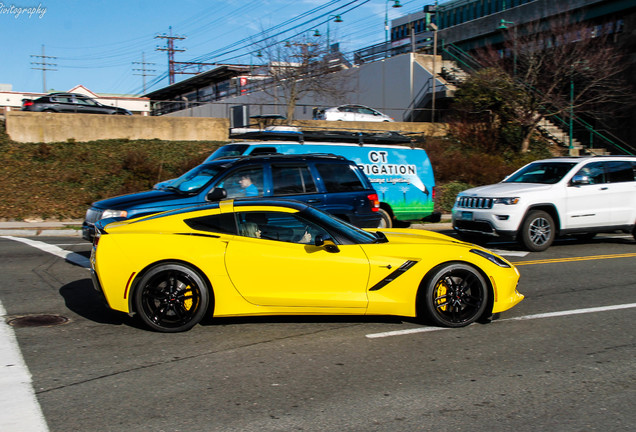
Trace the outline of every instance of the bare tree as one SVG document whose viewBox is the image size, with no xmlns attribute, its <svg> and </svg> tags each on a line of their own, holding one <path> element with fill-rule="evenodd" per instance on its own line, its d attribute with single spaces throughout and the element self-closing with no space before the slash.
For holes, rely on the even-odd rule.
<svg viewBox="0 0 636 432">
<path fill-rule="evenodd" d="M 304 97 L 311 96 L 314 101 L 320 100 L 341 101 L 352 91 L 348 72 L 349 64 L 340 52 L 328 53 L 325 41 L 320 37 L 301 35 L 291 39 L 280 41 L 270 38 L 260 44 L 259 52 L 261 61 L 260 72 L 265 77 L 259 81 L 259 89 L 272 98 L 278 103 L 286 106 L 286 116 L 289 123 L 293 122 L 295 109 L 299 101 Z"/>
<path fill-rule="evenodd" d="M 478 54 L 478 58 L 484 66 L 507 72 L 517 89 L 509 106 L 523 130 L 520 152 L 528 152 L 530 139 L 542 118 L 559 117 L 568 118 L 572 115 L 601 120 L 627 104 L 632 103 L 631 92 L 624 75 L 627 69 L 627 64 L 606 28 L 601 26 L 592 27 L 581 24 L 573 16 L 562 16 L 548 22 L 540 22 L 506 30 L 507 39 L 503 50 L 497 51 L 492 46 Z"/>
</svg>

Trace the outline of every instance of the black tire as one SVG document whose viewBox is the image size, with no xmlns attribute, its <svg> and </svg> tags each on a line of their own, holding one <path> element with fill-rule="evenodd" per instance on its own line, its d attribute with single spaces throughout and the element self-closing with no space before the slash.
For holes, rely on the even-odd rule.
<svg viewBox="0 0 636 432">
<path fill-rule="evenodd" d="M 550 247 L 554 240 L 555 236 L 555 226 L 553 218 L 547 212 L 540 210 L 534 210 L 529 213 L 522 224 L 519 238 L 524 247 L 531 251 L 536 252 L 544 251 Z"/>
<path fill-rule="evenodd" d="M 455 328 L 467 326 L 482 317 L 488 304 L 489 288 L 483 276 L 474 268 L 468 265 L 459 263 L 452 263 L 439 266 L 432 270 L 418 298 L 418 314 L 424 318 L 428 318 L 436 325 Z"/>
<path fill-rule="evenodd" d="M 188 330 L 201 321 L 207 311 L 210 300 L 210 293 L 207 285 L 198 272 L 187 266 L 175 263 L 159 264 L 145 273 L 136 287 L 134 298 L 135 309 L 141 319 L 147 326 L 156 331 L 171 333 L 180 332 Z"/>
<path fill-rule="evenodd" d="M 379 210 L 378 208 L 378 213 L 381 217 L 381 219 L 379 223 L 378 228 L 392 228 L 393 226 L 393 221 L 389 213 L 386 211 L 380 208 Z"/>
</svg>

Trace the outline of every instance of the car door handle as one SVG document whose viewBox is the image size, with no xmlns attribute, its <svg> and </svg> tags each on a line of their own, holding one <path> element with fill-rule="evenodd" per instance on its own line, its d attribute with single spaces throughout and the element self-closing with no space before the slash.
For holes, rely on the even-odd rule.
<svg viewBox="0 0 636 432">
<path fill-rule="evenodd" d="M 608 190 L 608 187 L 601 187 L 600 190 Z"/>
<path fill-rule="evenodd" d="M 322 201 L 319 199 L 310 199 L 306 201 L 308 202 L 306 203 L 318 203 Z"/>
</svg>

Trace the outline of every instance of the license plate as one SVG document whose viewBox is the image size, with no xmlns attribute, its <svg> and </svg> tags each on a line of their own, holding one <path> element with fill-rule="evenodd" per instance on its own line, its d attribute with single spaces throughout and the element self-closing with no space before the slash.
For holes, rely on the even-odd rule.
<svg viewBox="0 0 636 432">
<path fill-rule="evenodd" d="M 462 212 L 461 219 L 464 220 L 472 221 L 473 219 L 473 212 Z"/>
</svg>

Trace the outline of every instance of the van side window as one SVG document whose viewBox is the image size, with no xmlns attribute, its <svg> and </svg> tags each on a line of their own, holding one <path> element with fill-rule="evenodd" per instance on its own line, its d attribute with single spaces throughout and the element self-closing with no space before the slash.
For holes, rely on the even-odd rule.
<svg viewBox="0 0 636 432">
<path fill-rule="evenodd" d="M 312 176 L 307 165 L 272 165 L 273 190 L 275 195 L 299 194 L 306 193 L 315 193 L 317 189 Z"/>
<path fill-rule="evenodd" d="M 606 163 L 606 168 L 610 183 L 627 182 L 634 181 L 634 167 L 631 162 L 625 161 L 615 161 Z"/>
<path fill-rule="evenodd" d="M 315 164 L 325 185 L 327 192 L 348 192 L 365 190 L 365 187 L 356 173 L 350 166 L 341 164 L 319 164 Z"/>
</svg>

